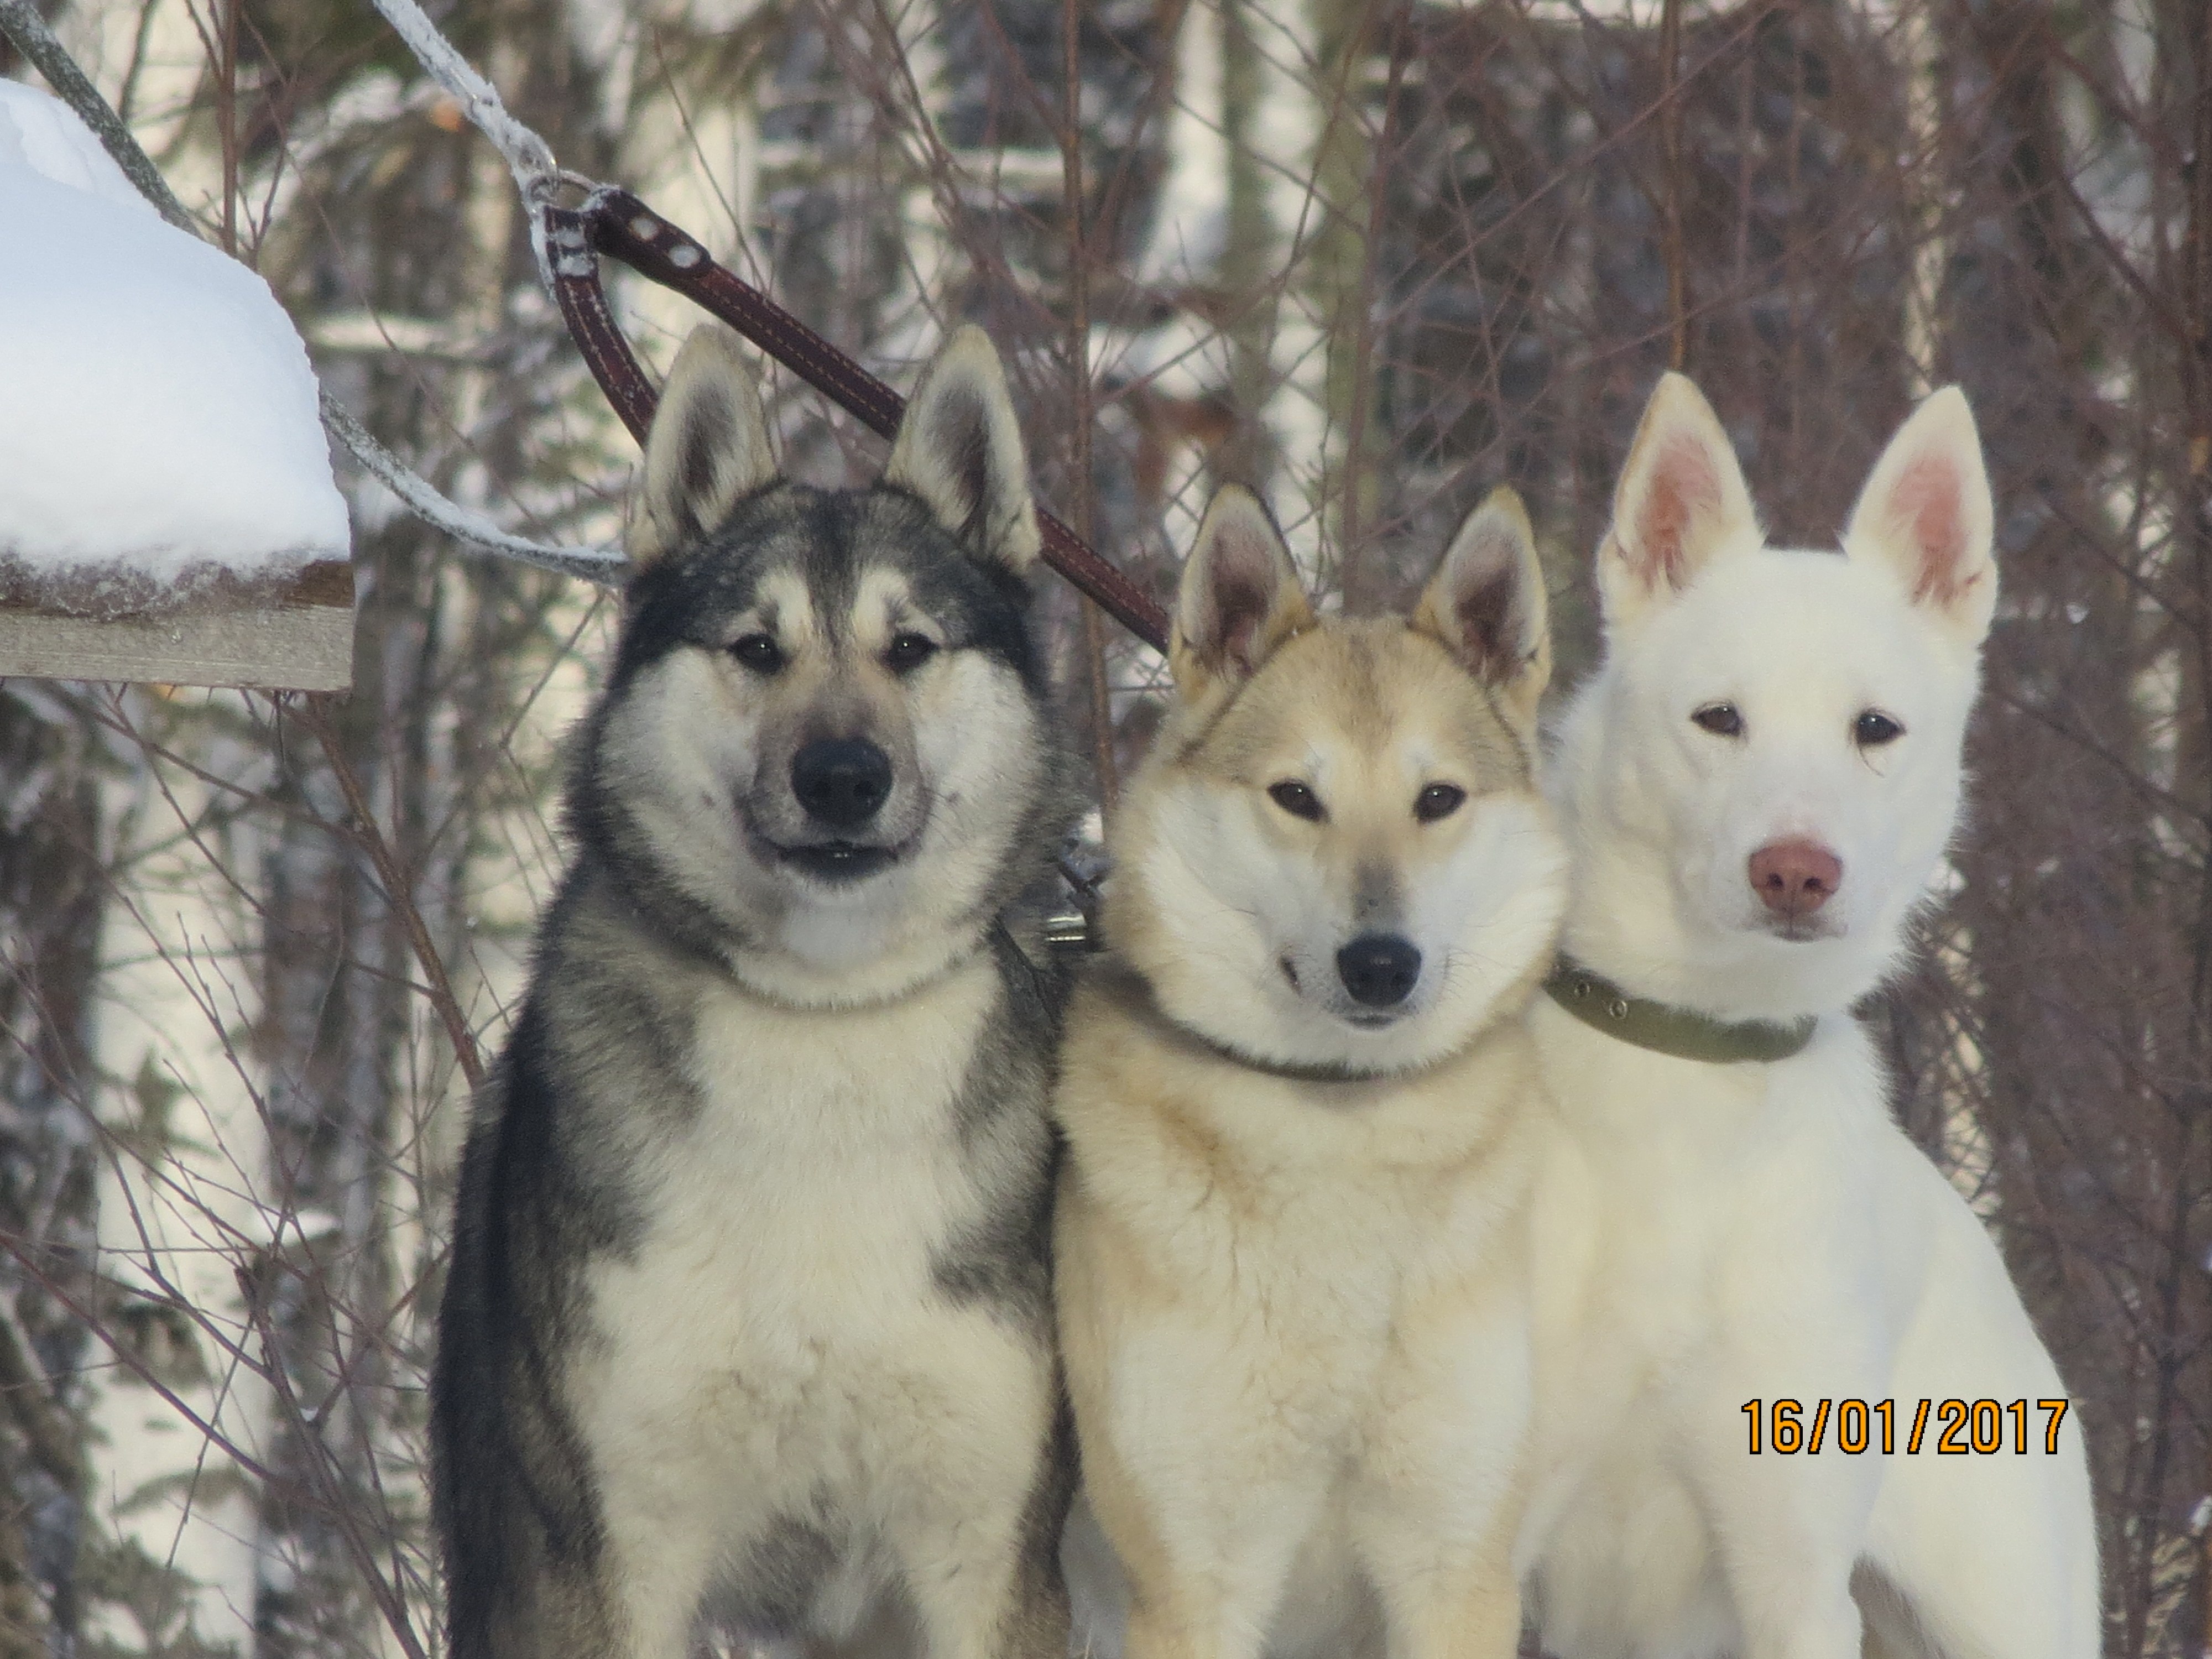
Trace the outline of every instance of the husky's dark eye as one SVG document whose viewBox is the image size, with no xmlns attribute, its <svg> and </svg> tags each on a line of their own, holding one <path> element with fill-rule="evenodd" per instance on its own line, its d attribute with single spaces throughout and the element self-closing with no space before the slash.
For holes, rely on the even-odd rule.
<svg viewBox="0 0 2212 1659">
<path fill-rule="evenodd" d="M 1894 719 L 1876 710 L 1869 708 L 1860 713 L 1854 722 L 1853 732 L 1854 741 L 1862 748 L 1877 747 L 1888 744 L 1904 734 L 1905 727 Z"/>
<path fill-rule="evenodd" d="M 896 672 L 905 673 L 917 668 L 931 658 L 939 648 L 937 643 L 923 634 L 909 630 L 894 635 L 885 653 L 886 664 Z"/>
<path fill-rule="evenodd" d="M 1414 809 L 1417 818 L 1425 823 L 1439 820 L 1455 811 L 1467 798 L 1467 791 L 1456 786 L 1446 783 L 1433 783 L 1425 787 L 1417 798 Z"/>
<path fill-rule="evenodd" d="M 1282 809 L 1296 817 L 1312 821 L 1320 821 L 1326 816 L 1322 804 L 1307 784 L 1295 780 L 1287 780 L 1271 786 L 1267 792 L 1271 799 Z"/>
<path fill-rule="evenodd" d="M 1741 713 L 1732 703 L 1720 702 L 1705 706 L 1695 711 L 1691 717 L 1694 723 L 1707 732 L 1723 737 L 1738 737 L 1743 734 L 1744 722 Z"/>
<path fill-rule="evenodd" d="M 784 665 L 785 658 L 775 640 L 765 633 L 753 633 L 738 637 L 729 647 L 732 655 L 744 666 L 763 675 L 775 674 Z"/>
</svg>

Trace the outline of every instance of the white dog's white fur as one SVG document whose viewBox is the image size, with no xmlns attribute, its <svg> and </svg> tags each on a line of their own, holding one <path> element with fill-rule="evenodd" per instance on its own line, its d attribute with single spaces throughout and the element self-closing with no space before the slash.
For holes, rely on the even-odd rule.
<svg viewBox="0 0 2212 1659">
<path fill-rule="evenodd" d="M 1820 1018 L 1808 1048 L 1777 1062 L 1692 1062 L 1629 1045 L 1541 1000 L 1533 1018 L 1565 1129 L 1537 1222 L 1540 1438 L 1522 1554 L 1547 1650 L 1566 1659 L 1842 1659 L 1933 1652 L 1949 1659 L 2092 1659 L 2100 1626 L 2095 1535 L 2078 1413 L 2063 1419 L 2056 1455 L 2042 1450 L 2044 1413 L 2029 1406 L 2030 1451 L 1977 1456 L 1903 1450 L 1917 1401 L 2053 1399 L 2064 1390 L 1980 1221 L 1893 1122 L 1882 1067 L 1848 1007 L 1893 969 L 1955 824 L 1963 737 L 1996 591 L 1990 492 L 1970 410 L 1955 388 L 1928 398 L 1881 455 L 1836 553 L 1767 549 L 1726 434 L 1691 383 L 1669 375 L 1656 392 L 1626 465 L 1599 564 L 1607 653 L 1560 724 L 1548 786 L 1576 858 L 1565 950 L 1628 993 L 1726 1020 Z M 1745 1402 L 1784 1399 L 1895 1401 L 1898 1455 L 1820 1453 L 1749 1455 Z M 1764 904 L 1747 871 L 1752 854 L 1780 842 L 1820 848 L 1841 864 L 1825 902 L 1791 920 Z"/>
</svg>

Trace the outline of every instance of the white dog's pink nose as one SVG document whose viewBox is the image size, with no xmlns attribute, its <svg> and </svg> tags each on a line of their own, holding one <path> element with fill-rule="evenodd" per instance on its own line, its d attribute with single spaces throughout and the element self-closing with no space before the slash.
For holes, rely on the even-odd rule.
<svg viewBox="0 0 2212 1659">
<path fill-rule="evenodd" d="M 1840 860 L 1826 848 L 1806 839 L 1788 839 L 1767 844 L 1753 854 L 1748 861 L 1748 880 L 1765 905 L 1778 915 L 1792 918 L 1810 915 L 1820 908 L 1839 887 L 1843 871 Z"/>
</svg>

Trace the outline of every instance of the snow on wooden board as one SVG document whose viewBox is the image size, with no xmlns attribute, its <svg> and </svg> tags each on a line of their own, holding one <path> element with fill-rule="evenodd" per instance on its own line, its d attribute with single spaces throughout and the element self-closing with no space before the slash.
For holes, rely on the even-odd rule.
<svg viewBox="0 0 2212 1659">
<path fill-rule="evenodd" d="M 76 115 L 41 91 L 0 79 L 0 222 L 9 227 L 0 257 L 0 674 L 332 690 L 349 682 L 353 603 L 347 507 L 333 480 L 314 380 L 302 343 L 264 281 L 249 269 L 165 222 L 135 191 Z"/>
</svg>

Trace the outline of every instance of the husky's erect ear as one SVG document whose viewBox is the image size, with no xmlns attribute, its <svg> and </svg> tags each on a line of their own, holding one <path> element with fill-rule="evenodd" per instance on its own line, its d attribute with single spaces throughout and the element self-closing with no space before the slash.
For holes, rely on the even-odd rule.
<svg viewBox="0 0 2212 1659">
<path fill-rule="evenodd" d="M 1238 684 L 1251 676 L 1275 648 L 1314 620 L 1287 545 L 1264 506 L 1249 490 L 1231 484 L 1218 492 L 1206 512 L 1182 575 L 1170 646 L 1170 665 L 1180 693 L 1188 701 L 1210 686 Z"/>
<path fill-rule="evenodd" d="M 772 482 L 777 476 L 756 379 L 740 355 L 736 334 L 722 325 L 708 323 L 696 329 L 683 344 L 663 391 L 646 441 L 643 488 L 626 535 L 627 551 L 636 564 L 647 565 L 720 526 L 739 500 Z"/>
<path fill-rule="evenodd" d="M 1662 376 L 1642 416 L 1617 489 L 1612 523 L 1598 552 L 1598 580 L 1606 620 L 1614 625 L 1632 620 L 1655 600 L 1682 588 L 1717 555 L 1756 550 L 1760 532 L 1733 447 L 1707 400 L 1687 377 L 1671 372 Z"/>
<path fill-rule="evenodd" d="M 1040 553 L 1042 540 L 1018 424 L 999 356 L 984 331 L 970 324 L 955 331 L 927 368 L 899 428 L 883 482 L 913 491 L 971 553 L 1019 574 L 1028 571 Z"/>
<path fill-rule="evenodd" d="M 1954 385 L 1936 392 L 1915 409 L 1878 459 L 1851 514 L 1844 538 L 1844 551 L 1855 560 L 1879 560 L 1893 568 L 1915 604 L 1929 608 L 1962 638 L 1978 644 L 1990 625 L 1998 581 L 1993 554 L 1993 501 L 1976 426 L 1964 392 Z"/>
<path fill-rule="evenodd" d="M 1495 690 L 1516 719 L 1531 727 L 1552 668 L 1546 588 L 1528 514 L 1516 491 L 1501 485 L 1463 522 L 1410 617 L 1410 626 L 1437 639 L 1479 679 Z"/>
</svg>

